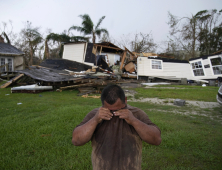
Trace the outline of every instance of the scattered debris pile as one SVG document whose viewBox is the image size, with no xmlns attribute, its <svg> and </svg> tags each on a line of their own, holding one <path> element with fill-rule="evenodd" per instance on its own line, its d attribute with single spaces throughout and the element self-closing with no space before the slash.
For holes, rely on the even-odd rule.
<svg viewBox="0 0 222 170">
<path fill-rule="evenodd" d="M 79 88 L 80 93 L 84 93 L 81 95 L 85 95 L 91 93 L 101 93 L 101 89 L 105 86 L 110 83 L 117 83 L 117 76 L 110 71 L 105 70 L 101 68 L 89 67 L 86 65 L 81 64 L 76 67 L 71 68 L 69 67 L 64 67 L 63 65 L 53 64 L 47 64 L 48 67 L 38 66 L 30 66 L 28 69 L 17 71 L 18 75 L 11 80 L 1 86 L 1 88 L 5 88 L 9 86 L 16 85 L 25 85 L 32 84 L 32 86 L 22 86 L 18 88 L 11 88 L 13 94 L 15 92 L 36 93 L 44 91 L 43 87 L 53 87 L 49 89 L 51 90 L 53 89 L 61 92 L 62 90 L 75 88 Z M 87 87 L 89 88 L 85 93 L 78 87 Z M 42 64 L 46 66 L 46 62 Z M 62 62 L 67 62 L 66 60 Z M 65 69 L 69 68 L 70 70 Z M 100 72 L 95 71 L 99 70 Z"/>
<path fill-rule="evenodd" d="M 67 59 L 47 59 L 42 62 L 39 66 L 35 65 L 28 67 L 27 69 L 15 71 L 16 75 L 13 79 L 2 85 L 1 88 L 5 88 L 11 86 L 16 86 L 20 85 L 21 87 L 16 87 L 11 89 L 11 93 L 20 92 L 37 93 L 46 90 L 50 90 L 63 91 L 63 90 L 76 88 L 79 89 L 80 93 L 79 95 L 86 95 L 93 93 L 101 93 L 102 88 L 108 84 L 112 83 L 121 84 L 121 83 L 125 84 L 130 81 L 137 78 L 136 73 L 136 55 L 131 52 L 126 48 L 123 50 L 116 46 L 110 43 L 100 43 L 94 45 L 91 52 L 86 52 L 87 56 L 92 53 L 96 54 L 94 58 L 95 59 L 94 63 L 80 62 L 74 61 Z M 103 54 L 104 51 L 113 54 L 113 58 L 108 58 L 108 55 Z M 119 60 L 115 60 L 115 55 L 120 56 Z M 129 81 L 125 81 L 122 79 L 128 79 Z M 42 87 L 50 87 L 45 89 Z M 100 51 L 99 53 L 96 51 Z"/>
</svg>

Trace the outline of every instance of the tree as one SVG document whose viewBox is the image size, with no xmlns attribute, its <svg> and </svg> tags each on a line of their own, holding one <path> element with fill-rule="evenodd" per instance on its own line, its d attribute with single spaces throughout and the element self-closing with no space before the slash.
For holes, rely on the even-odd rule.
<svg viewBox="0 0 222 170">
<path fill-rule="evenodd" d="M 33 58 L 36 57 L 35 55 L 40 53 L 42 50 L 42 44 L 41 44 L 43 40 L 42 36 L 39 32 L 39 27 L 33 27 L 31 22 L 27 21 L 26 25 L 25 23 L 25 28 L 22 29 L 20 33 L 20 37 L 16 44 L 16 45 L 19 49 L 25 53 L 26 65 L 33 65 Z"/>
<path fill-rule="evenodd" d="M 222 10 L 221 9 L 218 13 L 216 9 L 213 10 L 204 10 L 199 12 L 194 16 L 199 19 L 198 20 L 199 34 L 198 40 L 199 42 L 199 47 L 202 55 L 208 55 L 222 48 L 220 41 L 220 36 L 222 39 L 222 35 L 221 31 L 222 29 L 221 27 L 222 25 L 221 18 L 222 20 L 221 15 Z"/>
<path fill-rule="evenodd" d="M 140 34 L 135 34 L 134 40 L 132 41 L 131 42 L 131 47 L 132 51 L 139 53 L 146 52 L 154 52 L 156 50 L 157 44 L 155 44 L 151 33 L 147 34 L 139 33 Z"/>
<path fill-rule="evenodd" d="M 131 34 L 123 34 L 118 41 L 117 39 L 116 41 L 118 46 L 119 46 L 124 49 L 124 47 L 125 47 L 132 51 L 140 53 L 145 52 L 155 52 L 157 45 L 154 41 L 152 37 L 152 33 L 151 32 L 148 34 L 143 33 L 139 32 L 141 33 L 136 33 L 135 35 L 131 36 Z"/>
<path fill-rule="evenodd" d="M 220 36 L 221 38 L 221 14 L 222 10 L 217 13 L 217 10 L 203 10 L 198 12 L 197 11 L 196 15 L 192 15 L 191 17 L 184 17 L 180 18 L 172 15 L 170 12 L 168 13 L 169 19 L 170 33 L 171 37 L 169 37 L 175 41 L 173 42 L 178 42 L 181 47 L 181 50 L 185 50 L 189 55 L 191 59 L 192 58 L 198 57 L 198 52 L 200 51 L 202 55 L 205 55 L 210 54 L 220 49 L 221 49 Z"/>
<path fill-rule="evenodd" d="M 2 22 L 2 24 L 0 24 L 0 36 L 4 37 L 6 40 L 8 44 L 12 44 L 16 39 L 17 36 L 13 31 L 12 21 L 10 19 L 7 24 L 7 22 Z M 11 26 L 8 26 L 9 25 Z"/>
<path fill-rule="evenodd" d="M 96 41 L 96 37 L 97 35 L 100 39 L 101 33 L 106 33 L 108 36 L 109 34 L 107 30 L 103 28 L 99 28 L 99 27 L 104 19 L 105 17 L 106 16 L 101 17 L 95 27 L 94 24 L 91 19 L 89 15 L 87 14 L 85 14 L 83 15 L 78 16 L 81 17 L 83 21 L 82 22 L 82 26 L 73 26 L 69 28 L 69 32 L 71 30 L 76 30 L 84 34 L 84 36 L 87 35 L 91 35 L 92 41 L 94 44 Z"/>
<path fill-rule="evenodd" d="M 179 18 L 173 15 L 169 12 L 168 13 L 169 20 L 168 24 L 169 24 L 171 29 L 170 32 L 171 38 L 173 39 L 180 44 L 182 50 L 184 50 L 193 58 L 197 57 L 197 52 L 198 48 L 196 44 L 196 43 L 198 36 L 198 32 L 197 19 L 193 15 L 190 17 L 185 17 Z"/>
</svg>

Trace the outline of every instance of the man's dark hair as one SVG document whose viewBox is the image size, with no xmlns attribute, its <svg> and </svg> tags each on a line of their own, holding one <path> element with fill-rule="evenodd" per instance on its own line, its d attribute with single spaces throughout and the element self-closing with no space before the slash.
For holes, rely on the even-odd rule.
<svg viewBox="0 0 222 170">
<path fill-rule="evenodd" d="M 124 104 L 125 102 L 125 94 L 123 90 L 120 86 L 116 85 L 109 85 L 105 87 L 102 92 L 101 97 L 102 104 L 104 105 L 104 101 L 105 101 L 109 104 L 111 105 L 115 103 L 119 97 L 120 99 Z"/>
</svg>

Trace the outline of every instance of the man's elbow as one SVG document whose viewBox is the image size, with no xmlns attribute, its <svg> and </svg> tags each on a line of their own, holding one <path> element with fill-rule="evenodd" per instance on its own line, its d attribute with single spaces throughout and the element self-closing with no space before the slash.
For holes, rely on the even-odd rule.
<svg viewBox="0 0 222 170">
<path fill-rule="evenodd" d="M 154 137 L 150 139 L 150 138 L 145 140 L 145 139 L 143 140 L 147 143 L 148 143 L 152 145 L 156 145 L 156 146 L 160 145 L 162 140 L 160 136 L 155 136 L 157 137 Z"/>
<path fill-rule="evenodd" d="M 80 139 L 77 137 L 72 137 L 72 141 L 73 145 L 77 146 L 81 146 L 87 143 L 88 141 Z"/>
<path fill-rule="evenodd" d="M 161 137 L 157 137 L 154 144 L 155 145 L 157 146 L 161 144 L 162 140 Z"/>
<path fill-rule="evenodd" d="M 72 138 L 72 141 L 73 145 L 78 146 L 84 145 L 82 144 L 80 144 L 82 143 L 77 140 L 74 139 L 76 138 Z"/>
</svg>

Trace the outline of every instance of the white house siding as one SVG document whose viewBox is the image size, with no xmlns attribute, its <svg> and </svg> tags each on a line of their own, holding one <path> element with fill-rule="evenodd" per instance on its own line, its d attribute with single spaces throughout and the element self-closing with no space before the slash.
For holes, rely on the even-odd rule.
<svg viewBox="0 0 222 170">
<path fill-rule="evenodd" d="M 24 68 L 24 57 L 22 56 L 17 56 L 19 57 L 14 57 L 14 66 L 15 70 L 23 70 Z"/>
<path fill-rule="evenodd" d="M 207 77 L 212 76 L 212 72 L 213 74 L 212 70 L 211 65 L 208 59 L 203 59 L 202 61 L 205 75 Z M 211 66 L 209 68 L 205 68 L 204 66 L 209 64 Z"/>
<path fill-rule="evenodd" d="M 193 74 L 193 78 L 194 80 L 207 79 L 217 79 L 217 77 L 221 77 L 222 75 L 222 74 L 214 75 L 213 70 L 210 59 L 213 58 L 215 58 L 219 56 L 217 55 L 215 56 L 210 56 L 206 59 L 199 58 L 195 60 L 190 61 L 190 63 L 197 62 L 197 61 L 201 61 L 202 63 L 205 76 L 194 76 Z M 209 68 L 205 68 L 204 65 L 208 65 L 210 66 Z M 192 68 L 191 70 L 193 71 Z"/>
<path fill-rule="evenodd" d="M 85 49 L 86 43 L 82 43 L 78 44 L 65 44 L 64 46 L 63 59 L 66 59 L 79 62 L 82 63 L 84 62 Z"/>
<path fill-rule="evenodd" d="M 213 69 L 210 59 L 220 57 L 222 57 L 222 55 L 215 55 L 217 56 L 212 56 L 208 57 L 208 61 L 210 65 L 211 74 L 209 74 L 211 78 L 212 76 L 215 80 L 217 77 L 222 77 L 222 74 L 220 74 L 214 75 Z"/>
<path fill-rule="evenodd" d="M 120 59 L 120 56 L 118 55 L 114 53 L 103 53 L 105 52 L 101 53 L 101 55 L 107 55 L 108 57 L 109 63 L 111 67 L 112 64 L 113 66 L 116 61 L 115 59 L 119 57 L 117 56 L 119 56 Z M 100 55 L 100 53 L 97 53 L 97 55 Z M 107 57 L 106 58 L 107 60 Z"/>
<path fill-rule="evenodd" d="M 137 70 L 138 76 L 151 76 L 162 77 L 181 78 L 191 78 L 192 76 L 192 72 L 191 72 L 189 63 L 163 62 L 162 60 L 156 59 L 149 59 L 146 57 L 138 57 L 137 62 Z M 152 69 L 152 64 L 151 66 L 152 60 L 157 60 L 162 61 L 162 69 Z"/>
</svg>

